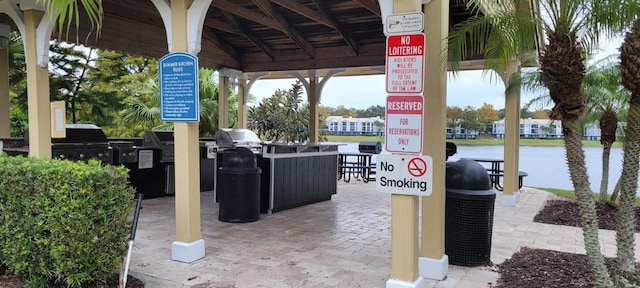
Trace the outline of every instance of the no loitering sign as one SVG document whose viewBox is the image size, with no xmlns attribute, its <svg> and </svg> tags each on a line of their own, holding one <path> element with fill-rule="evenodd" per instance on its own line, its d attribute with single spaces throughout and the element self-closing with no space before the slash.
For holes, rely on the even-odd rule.
<svg viewBox="0 0 640 288">
<path fill-rule="evenodd" d="M 425 41 L 425 34 L 421 33 L 415 34 L 409 34 L 391 35 L 387 37 L 386 66 L 386 91 L 389 93 L 423 93 L 424 71 Z"/>
<path fill-rule="evenodd" d="M 416 156 L 412 155 L 403 155 L 381 154 L 377 156 L 377 172 L 376 189 L 378 192 L 409 195 L 426 196 L 431 195 L 433 188 L 433 174 L 432 169 L 433 165 L 433 161 L 431 157 L 427 155 Z"/>
<path fill-rule="evenodd" d="M 386 98 L 385 129 L 385 149 L 390 152 L 411 153 L 422 153 L 423 119 L 423 95 L 391 95 Z"/>
</svg>

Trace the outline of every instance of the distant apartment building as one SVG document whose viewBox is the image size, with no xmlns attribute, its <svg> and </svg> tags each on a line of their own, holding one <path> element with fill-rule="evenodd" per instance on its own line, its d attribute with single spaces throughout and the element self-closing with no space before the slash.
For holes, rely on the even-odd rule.
<svg viewBox="0 0 640 288">
<path fill-rule="evenodd" d="M 520 138 L 563 138 L 561 121 L 545 119 L 533 119 L 530 118 L 526 119 L 520 119 Z M 493 126 L 492 133 L 495 138 L 504 138 L 505 132 L 505 119 L 498 121 L 494 121 Z"/>
<path fill-rule="evenodd" d="M 379 117 L 359 118 L 336 116 L 329 116 L 326 120 L 326 130 L 328 135 L 374 135 L 383 136 L 385 131 L 385 126 L 384 119 Z M 558 120 L 540 119 L 533 119 L 529 118 L 520 120 L 520 138 L 533 138 L 537 139 L 552 138 L 563 138 L 562 131 L 562 122 Z M 476 139 L 480 133 L 477 131 L 467 131 L 459 126 L 456 127 L 446 127 L 446 138 L 451 139 Z M 584 140 L 600 141 L 600 131 L 598 123 L 584 125 Z M 492 135 L 496 138 L 505 138 L 505 121 L 504 120 L 495 121 L 492 126 Z M 621 128 L 625 123 L 620 123 Z"/>
<path fill-rule="evenodd" d="M 457 127 L 447 127 L 446 130 L 446 138 L 449 139 L 476 139 L 480 133 L 479 131 L 467 130 L 467 129 L 460 126 L 455 126 Z"/>
<path fill-rule="evenodd" d="M 563 138 L 562 129 L 562 122 L 558 120 L 540 119 L 529 119 L 520 119 L 520 138 Z M 597 120 L 596 122 L 584 125 L 583 139 L 593 141 L 600 141 L 601 132 Z M 497 121 L 493 123 L 493 136 L 496 138 L 504 138 L 505 131 L 504 120 Z M 621 135 L 625 123 L 619 123 L 618 126 L 619 126 L 617 134 Z"/>
<path fill-rule="evenodd" d="M 379 117 L 361 118 L 357 118 L 338 116 L 329 116 L 326 120 L 326 126 L 327 134 L 332 135 L 384 135 L 384 119 Z"/>
</svg>

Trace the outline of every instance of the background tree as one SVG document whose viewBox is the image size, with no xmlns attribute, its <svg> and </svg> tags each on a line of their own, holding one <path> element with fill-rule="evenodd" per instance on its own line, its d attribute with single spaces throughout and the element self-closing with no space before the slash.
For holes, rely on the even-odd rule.
<svg viewBox="0 0 640 288">
<path fill-rule="evenodd" d="M 459 124 L 461 127 L 465 129 L 465 139 L 469 139 L 469 131 L 484 131 L 486 127 L 480 120 L 477 111 L 472 106 L 467 106 L 463 111 L 461 120 Z"/>
<path fill-rule="evenodd" d="M 610 154 L 611 148 L 617 138 L 616 134 L 617 130 L 619 117 L 623 117 L 628 109 L 629 93 L 620 84 L 621 80 L 619 71 L 616 66 L 616 62 L 617 55 L 612 55 L 588 66 L 583 83 L 583 88 L 587 110 L 582 123 L 589 123 L 598 122 L 601 133 L 600 142 L 603 146 L 602 163 L 602 172 L 599 201 L 603 202 L 607 201 L 608 195 L 608 186 Z"/>
<path fill-rule="evenodd" d="M 346 108 L 344 105 L 340 105 L 336 107 L 332 114 L 334 116 L 353 117 L 357 117 L 358 115 L 358 113 L 355 108 Z"/>
<path fill-rule="evenodd" d="M 541 109 L 538 109 L 531 112 L 531 118 L 534 119 L 549 119 L 549 111 Z"/>
<path fill-rule="evenodd" d="M 75 44 L 69 44 L 57 41 L 51 41 L 50 47 L 49 60 L 50 96 L 51 100 L 60 100 L 65 101 L 67 107 L 66 111 L 71 114 L 71 123 L 77 123 L 77 113 L 76 106 L 78 102 L 82 102 L 90 100 L 92 94 L 84 92 L 84 85 L 87 80 L 88 69 L 91 69 L 91 62 L 95 61 L 92 48 L 86 49 L 77 48 Z M 100 110 L 96 108 L 96 112 L 102 114 Z"/>
<path fill-rule="evenodd" d="M 462 122 L 463 116 L 463 112 L 462 108 L 457 106 L 452 106 L 454 107 L 447 107 L 446 115 L 447 119 L 447 127 L 452 127 L 452 136 L 455 140 L 456 136 L 457 128 L 460 124 Z"/>
<path fill-rule="evenodd" d="M 483 124 L 485 128 L 484 131 L 486 132 L 493 126 L 493 122 L 499 120 L 498 113 L 498 111 L 496 110 L 492 104 L 484 103 L 482 104 L 484 105 L 476 110 L 479 122 Z"/>
<path fill-rule="evenodd" d="M 357 117 L 360 118 L 380 117 L 383 118 L 385 117 L 385 107 L 380 105 L 375 105 L 363 110 L 357 110 Z"/>
<path fill-rule="evenodd" d="M 131 125 L 137 130 L 133 133 L 139 137 L 146 130 L 173 130 L 173 122 L 160 122 L 160 91 L 157 72 L 153 78 L 148 80 L 144 86 L 137 91 L 134 96 L 127 99 L 126 108 L 121 111 L 122 123 L 126 125 Z M 214 80 L 214 73 L 211 69 L 199 68 L 199 80 L 200 116 L 199 131 L 200 137 L 213 137 L 219 129 L 218 124 L 218 103 L 219 87 Z M 229 91 L 229 106 L 230 124 L 232 128 L 235 124 L 237 119 L 237 95 L 228 87 Z"/>
<path fill-rule="evenodd" d="M 262 139 L 267 141 L 282 142 L 305 142 L 309 136 L 309 112 L 308 105 L 302 105 L 301 89 L 303 85 L 296 83 L 288 90 L 277 89 L 271 97 L 262 99 L 258 106 L 249 108 L 248 115 L 248 128 L 254 131 Z"/>
<path fill-rule="evenodd" d="M 23 42 L 21 36 L 16 32 L 11 32 L 9 39 L 8 50 L 9 76 L 10 115 L 10 136 L 20 138 L 24 137 L 28 124 L 26 94 L 26 67 L 25 63 Z"/>
</svg>

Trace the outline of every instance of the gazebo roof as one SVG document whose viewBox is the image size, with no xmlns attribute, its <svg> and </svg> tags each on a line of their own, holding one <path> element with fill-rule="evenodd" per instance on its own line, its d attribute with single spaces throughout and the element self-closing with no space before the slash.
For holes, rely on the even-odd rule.
<svg viewBox="0 0 640 288">
<path fill-rule="evenodd" d="M 385 40 L 378 1 L 370 0 L 213 0 L 210 5 L 204 24 L 199 62 L 201 66 L 217 69 L 224 67 L 250 73 L 270 71 L 301 71 L 304 76 L 307 70 L 317 70 L 320 76 L 330 68 L 346 68 L 340 75 L 383 74 L 385 61 Z M 168 52 L 165 28 L 159 13 L 151 1 L 129 0 L 103 1 L 104 13 L 103 27 L 99 37 L 92 33 L 90 24 L 85 21 L 81 23 L 77 41 L 70 41 L 89 46 L 155 58 L 159 58 Z M 450 27 L 468 18 L 471 13 L 466 7 L 466 1 L 450 0 Z M 15 26 L 7 15 L 0 14 L 0 22 Z M 293 77 L 285 73 L 271 73 L 267 78 Z"/>
</svg>

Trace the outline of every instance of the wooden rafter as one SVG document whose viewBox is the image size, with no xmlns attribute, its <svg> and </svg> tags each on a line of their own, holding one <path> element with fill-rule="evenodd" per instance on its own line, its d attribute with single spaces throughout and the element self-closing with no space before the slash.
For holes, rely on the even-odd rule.
<svg viewBox="0 0 640 288">
<path fill-rule="evenodd" d="M 294 1 L 288 0 L 271 0 L 271 2 L 275 3 L 293 12 L 306 17 L 317 22 L 325 25 L 331 28 L 336 28 L 332 25 L 334 25 L 324 14 L 318 13 L 312 9 L 311 9 L 304 5 Z"/>
<path fill-rule="evenodd" d="M 230 13 L 225 11 L 220 11 L 221 15 L 228 21 L 233 25 L 248 39 L 269 57 L 272 61 L 275 59 L 274 52 L 269 46 L 252 32 L 243 25 L 234 15 Z"/>
<path fill-rule="evenodd" d="M 213 20 L 207 20 L 204 24 L 205 27 L 208 27 L 223 31 L 237 35 L 242 35 L 242 32 L 236 27 L 228 22 L 216 19 L 211 19 Z"/>
<path fill-rule="evenodd" d="M 213 29 L 208 27 L 203 27 L 203 38 L 209 40 L 221 49 L 225 53 L 231 58 L 240 66 L 240 56 L 237 52 L 234 47 L 222 39 L 219 38 L 215 33 Z"/>
<path fill-rule="evenodd" d="M 286 33 L 283 28 L 278 22 L 273 19 L 269 17 L 256 12 L 254 12 L 239 5 L 234 3 L 227 0 L 214 0 L 211 5 L 222 10 L 263 25 L 280 31 Z"/>
<path fill-rule="evenodd" d="M 325 1 L 319 0 L 312 0 L 315 4 L 320 10 L 325 17 L 331 22 L 334 28 L 342 37 L 347 44 L 353 51 L 354 55 L 358 55 L 358 45 L 354 39 L 350 37 L 344 28 L 332 17 L 331 12 L 326 6 Z"/>
<path fill-rule="evenodd" d="M 280 13 L 276 11 L 269 0 L 252 0 L 264 13 L 277 21 L 285 31 L 283 32 L 300 47 L 309 57 L 313 58 L 315 54 L 313 46 L 291 25 L 289 23 Z"/>
<path fill-rule="evenodd" d="M 371 12 L 380 17 L 381 17 L 380 7 L 379 6 L 377 2 L 378 1 L 372 0 L 352 0 L 357 3 Z"/>
</svg>

